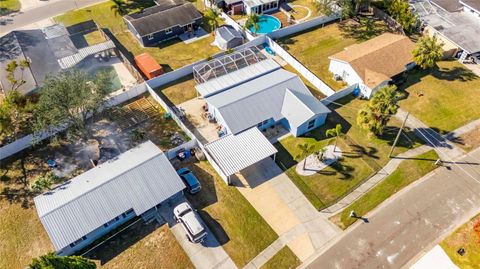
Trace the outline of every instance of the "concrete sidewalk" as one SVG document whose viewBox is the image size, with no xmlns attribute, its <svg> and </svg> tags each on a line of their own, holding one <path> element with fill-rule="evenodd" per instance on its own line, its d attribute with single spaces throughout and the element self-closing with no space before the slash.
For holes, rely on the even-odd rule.
<svg viewBox="0 0 480 269">
<path fill-rule="evenodd" d="M 241 171 L 241 175 L 233 179 L 234 184 L 240 192 L 254 207 L 279 236 L 279 239 L 261 253 L 248 264 L 245 268 L 258 268 L 271 258 L 279 250 L 286 245 L 290 248 L 301 261 L 304 261 L 342 231 L 316 210 L 290 179 L 277 165 L 272 159 L 268 158 Z"/>
</svg>

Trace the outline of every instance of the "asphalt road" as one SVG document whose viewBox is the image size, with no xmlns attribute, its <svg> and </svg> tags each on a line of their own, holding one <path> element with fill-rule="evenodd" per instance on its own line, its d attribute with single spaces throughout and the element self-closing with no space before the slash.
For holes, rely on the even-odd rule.
<svg viewBox="0 0 480 269">
<path fill-rule="evenodd" d="M 405 265 L 419 253 L 438 241 L 440 237 L 450 232 L 480 211 L 480 157 L 480 148 L 461 160 L 462 164 L 450 165 L 451 169 L 442 168 L 435 170 L 434 175 L 420 180 L 405 189 L 392 199 L 386 202 L 367 216 L 370 222 L 357 224 L 338 241 L 306 267 L 311 268 L 334 268 L 338 269 L 369 268 L 400 268 Z M 464 164 L 468 162 L 474 164 Z"/>
<path fill-rule="evenodd" d="M 80 8 L 91 5 L 97 3 L 105 1 L 106 0 L 56 0 L 44 5 L 21 12 L 15 13 L 8 15 L 0 17 L 0 33 L 5 33 L 36 22 L 64 13 L 70 10 Z"/>
</svg>

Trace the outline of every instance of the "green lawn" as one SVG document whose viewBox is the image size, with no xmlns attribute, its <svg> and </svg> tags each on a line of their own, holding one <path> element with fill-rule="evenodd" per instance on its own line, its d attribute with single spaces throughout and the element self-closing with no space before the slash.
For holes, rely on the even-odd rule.
<svg viewBox="0 0 480 269">
<path fill-rule="evenodd" d="M 440 245 L 444 250 L 453 262 L 458 266 L 463 269 L 476 269 L 480 264 L 480 215 L 477 215 L 459 228 L 448 237 L 441 242 Z M 457 253 L 459 248 L 464 248 L 465 252 L 466 253 L 462 256 Z"/>
<path fill-rule="evenodd" d="M 411 183 L 419 179 L 436 168 L 435 162 L 438 158 L 438 156 L 433 149 L 423 154 L 419 155 L 412 159 L 403 161 L 396 170 L 377 185 L 349 206 L 340 213 L 332 217 L 331 220 L 341 228 L 345 229 L 355 222 L 358 219 L 348 216 L 353 209 L 359 216 L 363 216 L 372 210 L 384 201 Z"/>
<path fill-rule="evenodd" d="M 6 15 L 10 13 L 15 12 L 20 10 L 21 6 L 20 2 L 17 0 L 1 0 L 0 3 L 0 16 Z"/>
<path fill-rule="evenodd" d="M 290 65 L 285 65 L 287 66 L 283 66 L 284 69 L 291 72 L 296 74 L 301 78 L 303 82 L 307 87 L 312 94 L 319 100 L 320 100 L 326 97 L 322 92 L 321 92 L 307 80 L 296 70 Z"/>
<path fill-rule="evenodd" d="M 383 22 L 375 22 L 373 29 L 367 30 L 363 21 L 359 26 L 351 20 L 340 23 L 336 23 L 302 32 L 280 39 L 279 42 L 285 44 L 289 53 L 291 54 L 329 86 L 336 91 L 346 86 L 344 83 L 335 81 L 332 74 L 328 70 L 330 61 L 328 57 L 343 50 L 347 46 L 367 40 L 381 33 L 385 32 L 387 28 Z"/>
<path fill-rule="evenodd" d="M 123 20 L 122 15 L 116 13 L 116 4 L 110 0 L 102 3 L 81 9 L 68 12 L 62 15 L 55 17 L 55 21 L 62 23 L 66 26 L 92 19 L 103 28 L 108 28 L 114 35 L 117 40 L 131 53 L 130 57 L 146 52 L 152 55 L 162 66 L 167 71 L 173 70 L 194 62 L 211 56 L 220 51 L 217 47 L 209 45 L 214 39 L 213 35 L 186 45 L 179 39 L 174 39 L 162 43 L 155 47 L 143 48 L 128 30 Z M 127 12 L 132 13 L 137 12 L 143 8 L 154 5 L 154 2 L 150 0 L 142 0 L 138 1 L 129 1 L 127 7 Z M 209 24 L 204 22 L 203 28 L 209 32 L 211 31 Z M 194 3 L 198 7 L 201 12 L 203 8 L 200 4 Z"/>
<path fill-rule="evenodd" d="M 188 196 L 191 203 L 199 212 L 202 218 L 213 232 L 222 246 L 239 268 L 245 265 L 278 238 L 277 234 L 273 230 L 258 213 L 253 207 L 240 193 L 236 188 L 227 185 L 218 175 L 208 162 L 205 161 L 201 162 L 191 163 L 187 165 L 202 183 L 202 191 L 194 196 Z"/>
<path fill-rule="evenodd" d="M 356 117 L 358 110 L 368 101 L 346 97 L 337 101 L 342 107 L 335 105 L 331 106 L 335 111 L 328 116 L 326 125 L 312 131 L 300 137 L 287 137 L 275 145 L 279 152 L 276 159 L 282 169 L 284 169 L 291 179 L 317 209 L 321 209 L 329 206 L 347 194 L 371 175 L 385 165 L 390 159 L 388 155 L 401 122 L 392 119 L 388 125 L 387 130 L 381 138 L 370 135 L 356 124 Z M 344 152 L 342 160 L 312 176 L 300 176 L 295 171 L 295 165 L 305 157 L 298 148 L 299 144 L 307 143 L 315 146 L 309 154 L 317 151 L 328 144 L 332 144 L 334 140 L 325 136 L 325 130 L 334 127 L 337 123 L 341 124 L 346 137 L 339 139 L 339 147 Z M 394 151 L 394 155 L 401 153 L 420 144 L 418 140 L 411 131 L 406 130 L 405 134 L 401 136 L 397 146 Z"/>
<path fill-rule="evenodd" d="M 300 261 L 287 245 L 277 252 L 269 261 L 259 268 L 261 269 L 293 269 L 298 267 L 301 263 Z"/>
<path fill-rule="evenodd" d="M 476 97 L 480 96 L 480 78 L 467 69 L 456 60 L 438 62 L 436 67 L 426 70 L 416 69 L 408 74 L 407 82 L 399 88 L 404 89 L 408 94 L 408 98 L 400 102 L 400 106 L 411 113 L 429 126 L 435 128 L 441 133 L 446 133 L 464 125 L 472 120 L 480 118 L 480 99 Z"/>
<path fill-rule="evenodd" d="M 106 41 L 106 40 L 100 31 L 94 31 L 84 35 L 84 37 L 88 45 L 90 46 L 101 43 Z"/>
</svg>

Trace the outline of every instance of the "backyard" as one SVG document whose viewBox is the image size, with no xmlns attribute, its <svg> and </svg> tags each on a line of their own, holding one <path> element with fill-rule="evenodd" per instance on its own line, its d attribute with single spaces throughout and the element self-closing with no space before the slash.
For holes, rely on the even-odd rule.
<svg viewBox="0 0 480 269">
<path fill-rule="evenodd" d="M 212 34 L 207 37 L 191 43 L 187 44 L 178 39 L 173 39 L 162 43 L 154 47 L 143 48 L 128 30 L 122 16 L 128 14 L 137 12 L 144 8 L 154 5 L 154 2 L 150 0 L 142 0 L 140 1 L 128 1 L 126 5 L 121 9 L 112 1 L 108 1 L 81 9 L 71 11 L 54 18 L 56 22 L 62 23 L 67 26 L 93 19 L 101 28 L 107 28 L 128 52 L 126 56 L 132 59 L 136 55 L 147 52 L 153 56 L 162 66 L 167 72 L 208 57 L 220 51 L 217 47 L 209 45 L 215 40 Z M 202 27 L 208 32 L 211 32 L 210 25 L 205 21 Z M 202 12 L 203 8 L 202 4 L 196 3 L 192 3 Z"/>
<path fill-rule="evenodd" d="M 442 134 L 446 133 L 464 125 L 473 120 L 480 118 L 480 98 L 471 98 L 480 95 L 480 77 L 477 76 L 457 61 L 453 60 L 449 61 L 440 61 L 434 68 L 425 70 L 416 69 L 409 73 L 406 82 L 399 87 L 406 92 L 407 98 L 399 102 L 400 107 L 411 113 L 430 127 L 435 129 Z"/>
<path fill-rule="evenodd" d="M 388 155 L 401 123 L 394 119 L 391 119 L 383 136 L 377 137 L 371 135 L 356 124 L 357 111 L 368 101 L 357 99 L 349 96 L 336 101 L 340 105 L 332 104 L 329 109 L 334 110 L 328 117 L 325 125 L 300 137 L 289 136 L 275 145 L 279 152 L 276 159 L 281 168 L 285 170 L 291 179 L 317 209 L 323 209 L 340 199 L 351 191 L 375 172 L 381 169 L 390 159 Z M 338 139 L 338 146 L 344 156 L 337 162 L 310 176 L 298 175 L 294 167 L 307 156 L 297 146 L 302 144 L 313 145 L 307 155 L 318 151 L 327 145 L 334 143 L 334 139 L 325 137 L 326 130 L 335 127 L 339 122 L 342 126 L 342 132 L 347 135 Z M 393 153 L 394 156 L 420 144 L 418 140 L 411 131 L 405 130 L 398 143 Z"/>
<path fill-rule="evenodd" d="M 193 78 L 193 75 L 189 75 L 181 78 L 155 89 L 155 92 L 159 94 L 160 93 L 164 95 L 173 105 L 178 105 L 194 98 L 197 96 L 195 86 L 196 84 Z"/>
<path fill-rule="evenodd" d="M 480 215 L 477 215 L 459 228 L 449 236 L 440 243 L 440 245 L 445 251 L 452 261 L 458 266 L 463 269 L 472 269 L 477 268 L 480 263 Z M 465 253 L 461 256 L 457 251 L 461 248 L 465 249 Z"/>
<path fill-rule="evenodd" d="M 0 268 L 25 268 L 32 258 L 54 250 L 40 222 L 33 204 L 33 197 L 37 194 L 30 189 L 31 184 L 41 176 L 51 172 L 59 176 L 60 183 L 90 168 L 89 141 L 85 142 L 70 143 L 61 137 L 42 143 L 1 161 L 0 169 L 0 227 Z M 144 140 L 150 139 L 163 150 L 167 150 L 187 140 L 173 119 L 163 119 L 163 111 L 145 98 L 141 98 L 116 107 L 108 111 L 106 117 L 102 117 L 89 127 L 93 137 L 97 144 L 99 160 L 105 161 L 127 150 Z M 59 164 L 58 168 L 50 169 L 47 164 L 48 159 L 53 159 Z M 139 138 L 133 130 L 139 130 L 143 135 Z"/>
<path fill-rule="evenodd" d="M 372 23 L 367 23 L 367 20 L 363 19 L 359 23 L 350 20 L 339 23 L 335 23 L 322 27 L 311 29 L 280 39 L 279 42 L 291 54 L 329 86 L 334 90 L 339 90 L 346 86 L 345 84 L 334 80 L 332 75 L 328 70 L 330 61 L 328 57 L 343 50 L 347 46 L 370 39 L 388 30 L 387 26 L 381 21 L 375 21 Z"/>
<path fill-rule="evenodd" d="M 436 168 L 435 162 L 438 158 L 438 156 L 433 149 L 427 152 L 410 159 L 406 159 L 400 164 L 398 168 L 377 185 L 341 212 L 331 218 L 332 221 L 341 228 L 345 229 L 359 219 L 350 217 L 350 213 L 352 210 L 356 212 L 358 216 L 364 216 L 384 201 L 411 183 L 419 179 Z"/>
<path fill-rule="evenodd" d="M 187 165 L 200 181 L 202 186 L 201 192 L 193 196 L 187 196 L 192 204 L 199 212 L 202 218 L 213 232 L 220 243 L 238 267 L 241 268 L 279 237 L 253 207 L 240 193 L 236 188 L 227 185 L 218 175 L 210 164 L 204 160 L 200 162 L 191 162 Z"/>
</svg>

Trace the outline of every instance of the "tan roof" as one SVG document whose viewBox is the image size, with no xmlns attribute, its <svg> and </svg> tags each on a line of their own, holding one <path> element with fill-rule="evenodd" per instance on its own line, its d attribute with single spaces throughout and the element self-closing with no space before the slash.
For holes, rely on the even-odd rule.
<svg viewBox="0 0 480 269">
<path fill-rule="evenodd" d="M 407 64 L 413 62 L 412 51 L 415 45 L 408 37 L 389 33 L 386 33 L 365 42 L 348 46 L 344 50 L 329 57 L 331 59 L 335 59 L 349 63 L 368 87 L 373 88 L 382 82 L 404 71 Z"/>
</svg>

